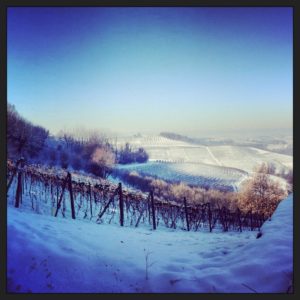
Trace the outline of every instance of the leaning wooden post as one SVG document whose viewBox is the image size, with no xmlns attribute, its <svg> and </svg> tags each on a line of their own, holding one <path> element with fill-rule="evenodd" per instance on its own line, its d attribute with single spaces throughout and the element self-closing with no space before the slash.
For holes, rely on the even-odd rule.
<svg viewBox="0 0 300 300">
<path fill-rule="evenodd" d="M 224 220 L 225 230 L 227 233 L 228 229 L 228 213 L 226 208 L 224 206 Z"/>
<path fill-rule="evenodd" d="M 19 159 L 16 163 L 15 168 L 12 174 L 7 187 L 7 194 L 8 192 L 8 191 L 11 185 L 15 175 L 17 174 L 19 164 L 22 162 L 22 159 Z"/>
<path fill-rule="evenodd" d="M 122 191 L 122 185 L 120 182 L 118 188 L 119 195 L 119 199 L 120 215 L 120 225 L 123 226 L 124 226 L 124 203 Z"/>
<path fill-rule="evenodd" d="M 66 178 L 63 183 L 62 190 L 62 192 L 60 198 L 57 203 L 57 209 L 56 207 L 55 217 L 57 217 L 58 213 L 59 210 L 61 206 L 61 202 L 64 194 L 64 191 L 66 186 L 67 180 L 69 178 Z"/>
<path fill-rule="evenodd" d="M 153 230 L 156 230 L 156 223 L 155 212 L 154 199 L 153 195 L 153 191 L 151 191 L 150 194 L 151 200 L 152 214 Z"/>
<path fill-rule="evenodd" d="M 187 227 L 187 231 L 191 230 L 190 229 L 189 224 L 188 214 L 187 207 L 186 197 L 184 197 L 184 204 L 186 219 Z"/>
<path fill-rule="evenodd" d="M 24 177 L 24 173 L 22 177 L 21 175 L 21 188 L 20 203 L 22 204 L 23 197 L 22 197 L 25 190 L 24 179 L 25 175 Z"/>
<path fill-rule="evenodd" d="M 15 207 L 18 208 L 20 203 L 20 198 L 22 191 L 22 173 L 20 169 L 18 172 L 18 175 L 17 188 L 16 192 Z"/>
<path fill-rule="evenodd" d="M 90 208 L 91 220 L 93 216 L 92 213 L 92 196 L 91 185 L 89 182 L 89 187 L 90 201 Z"/>
<path fill-rule="evenodd" d="M 72 219 L 75 219 L 75 212 L 74 201 L 72 188 L 72 184 L 71 173 L 68 172 L 68 182 L 70 197 L 71 205 L 71 209 Z"/>
<path fill-rule="evenodd" d="M 17 171 L 17 169 L 15 169 L 12 174 L 7 187 L 7 194 L 8 192 L 8 191 L 12 183 Z"/>
</svg>

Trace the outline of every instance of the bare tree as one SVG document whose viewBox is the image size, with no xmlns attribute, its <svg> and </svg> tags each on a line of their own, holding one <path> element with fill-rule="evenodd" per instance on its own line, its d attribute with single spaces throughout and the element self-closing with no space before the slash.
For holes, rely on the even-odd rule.
<svg viewBox="0 0 300 300">
<path fill-rule="evenodd" d="M 243 186 L 239 194 L 239 198 L 238 202 L 241 209 L 246 211 L 250 210 L 253 212 L 263 213 L 267 215 L 267 216 L 271 216 L 280 201 L 287 196 L 287 192 L 280 186 L 280 182 L 273 179 L 266 173 L 256 173 L 253 178 L 248 180 Z"/>
<path fill-rule="evenodd" d="M 34 125 L 20 116 L 13 105 L 8 104 L 7 119 L 7 134 L 8 152 L 10 156 L 28 156 L 33 157 L 37 155 L 41 150 L 44 146 L 45 141 L 50 133 L 42 127 Z"/>
<path fill-rule="evenodd" d="M 262 162 L 262 163 L 256 166 L 254 170 L 255 172 L 260 173 L 269 174 L 274 175 L 276 172 L 276 165 L 274 163 L 270 162 Z"/>
<path fill-rule="evenodd" d="M 91 160 L 93 164 L 94 162 L 94 167 L 98 167 L 98 171 L 100 176 L 104 178 L 108 178 L 107 177 L 111 172 L 112 167 L 115 163 L 115 155 L 109 147 L 97 147 L 93 153 L 91 157 Z"/>
</svg>

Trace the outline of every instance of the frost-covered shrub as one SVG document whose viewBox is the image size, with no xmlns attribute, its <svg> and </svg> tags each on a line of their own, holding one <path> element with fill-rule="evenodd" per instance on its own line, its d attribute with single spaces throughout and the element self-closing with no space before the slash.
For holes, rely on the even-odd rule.
<svg viewBox="0 0 300 300">
<path fill-rule="evenodd" d="M 231 210 L 236 210 L 237 206 L 237 194 L 232 192 L 223 192 L 215 190 L 206 190 L 202 188 L 198 187 L 190 186 L 182 182 L 180 183 L 176 183 L 168 182 L 164 180 L 155 178 L 149 176 L 145 176 L 135 171 L 130 172 L 122 170 L 115 170 L 113 174 L 134 187 L 139 189 L 145 192 L 153 191 L 155 196 L 156 197 L 162 200 L 171 201 L 175 201 L 181 203 L 185 197 L 189 205 L 194 205 L 207 203 L 211 203 L 211 208 L 220 208 L 225 207 Z"/>
<path fill-rule="evenodd" d="M 108 178 L 106 177 L 110 174 L 115 163 L 115 155 L 112 150 L 108 147 L 97 147 L 94 151 L 91 156 L 91 161 L 89 165 L 90 169 L 93 170 L 93 174 L 97 175 L 103 178 Z"/>
<path fill-rule="evenodd" d="M 169 189 L 169 185 L 163 180 L 159 179 L 156 179 L 152 180 L 151 184 L 150 184 L 153 189 L 154 193 L 159 197 L 163 197 L 164 195 L 168 195 Z"/>
<path fill-rule="evenodd" d="M 118 151 L 117 160 L 119 164 L 141 163 L 147 162 L 149 157 L 145 150 L 141 147 L 136 150 L 132 149 L 132 147 L 128 144 L 130 143 L 126 143 L 125 147 L 123 147 Z"/>
<path fill-rule="evenodd" d="M 253 178 L 245 182 L 241 189 L 239 193 L 238 205 L 242 210 L 247 211 L 251 210 L 253 212 L 259 213 L 263 213 L 267 216 L 271 216 L 275 210 L 279 202 L 287 196 L 287 192 L 280 186 L 279 182 L 272 179 L 268 174 L 262 173 L 256 173 Z"/>
</svg>

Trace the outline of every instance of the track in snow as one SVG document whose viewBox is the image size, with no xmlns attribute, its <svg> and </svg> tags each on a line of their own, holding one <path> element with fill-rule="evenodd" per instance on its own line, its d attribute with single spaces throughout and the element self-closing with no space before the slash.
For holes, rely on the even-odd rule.
<svg viewBox="0 0 300 300">
<path fill-rule="evenodd" d="M 209 148 L 209 147 L 206 146 L 206 148 L 208 152 L 212 158 L 217 164 L 217 165 L 222 166 L 221 162 L 215 157 Z"/>
</svg>

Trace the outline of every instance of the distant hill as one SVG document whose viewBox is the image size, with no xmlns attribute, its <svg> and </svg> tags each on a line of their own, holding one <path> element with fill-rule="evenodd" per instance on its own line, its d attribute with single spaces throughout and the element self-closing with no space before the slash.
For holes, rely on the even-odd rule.
<svg viewBox="0 0 300 300">
<path fill-rule="evenodd" d="M 288 155 L 293 156 L 293 144 L 281 139 L 262 136 L 261 138 L 252 139 L 243 141 L 235 141 L 229 138 L 210 138 L 206 137 L 202 138 L 193 138 L 188 136 L 175 133 L 171 132 L 161 132 L 160 136 L 173 140 L 177 141 L 181 141 L 196 145 L 211 146 L 225 145 L 240 146 L 253 147 L 264 150 L 271 151 L 276 153 Z"/>
<path fill-rule="evenodd" d="M 234 141 L 230 139 L 220 139 L 216 140 L 211 138 L 193 138 L 175 133 L 169 132 L 162 132 L 161 131 L 160 136 L 174 140 L 187 142 L 188 143 L 199 145 L 211 146 L 216 145 L 233 145 L 234 143 Z"/>
<path fill-rule="evenodd" d="M 211 143 L 200 143 L 199 139 L 195 139 L 174 133 L 167 133 L 165 137 L 165 132 L 158 135 L 143 135 L 139 137 L 118 138 L 118 147 L 122 147 L 128 141 L 134 148 L 143 147 L 149 155 L 149 161 L 156 162 L 185 163 L 206 164 L 224 167 L 235 168 L 248 172 L 252 172 L 254 168 L 263 162 L 273 163 L 278 171 L 292 169 L 293 167 L 293 156 L 280 154 L 266 148 L 270 144 L 265 144 L 265 149 L 257 147 L 255 143 L 251 143 L 251 141 L 234 145 L 230 145 L 224 141 L 215 144 Z"/>
</svg>

